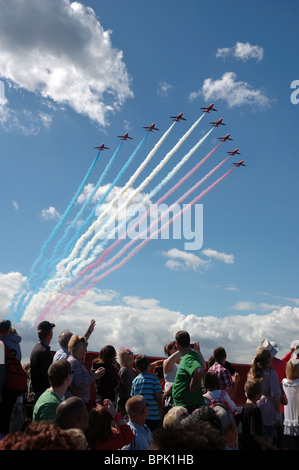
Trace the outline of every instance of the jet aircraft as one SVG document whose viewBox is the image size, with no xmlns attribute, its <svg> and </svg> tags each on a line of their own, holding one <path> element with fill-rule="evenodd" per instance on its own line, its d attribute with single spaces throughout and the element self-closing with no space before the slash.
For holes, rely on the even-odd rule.
<svg viewBox="0 0 299 470">
<path fill-rule="evenodd" d="M 218 111 L 213 107 L 214 105 L 214 103 L 212 103 L 207 107 L 199 108 L 205 111 L 203 112 L 209 113 L 211 111 Z"/>
<path fill-rule="evenodd" d="M 233 163 L 233 165 L 237 166 L 235 167 L 243 166 L 247 166 L 244 164 L 244 160 L 240 161 L 236 163 Z"/>
<path fill-rule="evenodd" d="M 128 132 L 126 133 L 122 136 L 116 136 L 122 140 L 133 139 L 132 137 L 129 137 Z"/>
<path fill-rule="evenodd" d="M 175 121 L 186 120 L 186 119 L 182 117 L 183 113 L 181 113 L 177 116 L 173 116 L 169 117 L 171 118 Z"/>
<path fill-rule="evenodd" d="M 218 140 L 222 140 L 220 141 L 224 142 L 228 140 L 232 141 L 233 139 L 230 138 L 230 134 L 227 134 L 227 135 L 223 137 L 219 137 Z"/>
<path fill-rule="evenodd" d="M 214 127 L 218 127 L 220 125 L 226 125 L 222 122 L 223 120 L 223 118 L 219 119 L 219 120 L 215 122 L 211 122 L 210 125 L 211 123 Z"/>
<path fill-rule="evenodd" d="M 227 153 L 231 155 L 235 155 L 236 154 L 240 155 L 241 154 L 237 151 L 240 149 L 236 148 L 235 150 L 228 152 Z"/>
<path fill-rule="evenodd" d="M 105 149 L 109 149 L 109 148 L 104 146 L 104 144 L 100 145 L 102 146 L 94 147 L 94 149 L 102 150 L 101 151 Z"/>
<path fill-rule="evenodd" d="M 149 132 L 153 132 L 151 131 L 155 130 L 159 131 L 160 130 L 155 127 L 155 123 L 154 122 L 151 126 L 147 126 L 143 127 Z"/>
</svg>

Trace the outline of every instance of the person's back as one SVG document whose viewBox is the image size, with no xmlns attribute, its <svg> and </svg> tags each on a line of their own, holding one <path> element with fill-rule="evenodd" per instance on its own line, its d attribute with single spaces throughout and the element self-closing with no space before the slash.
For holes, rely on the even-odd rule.
<svg viewBox="0 0 299 470">
<path fill-rule="evenodd" d="M 162 388 L 159 379 L 156 375 L 149 373 L 149 362 L 147 357 L 141 355 L 136 357 L 136 366 L 140 373 L 135 378 L 132 383 L 131 392 L 131 396 L 138 395 L 142 395 L 146 399 L 149 409 L 149 414 L 146 422 L 152 430 L 157 426 L 161 424 L 162 400 Z"/>
<path fill-rule="evenodd" d="M 30 375 L 32 387 L 35 394 L 36 399 L 50 386 L 47 373 L 49 368 L 53 361 L 53 357 L 49 345 L 51 341 L 53 334 L 53 329 L 55 326 L 54 324 L 47 321 L 42 321 L 37 328 L 38 333 L 39 341 L 35 346 L 32 351 L 30 357 Z"/>
</svg>

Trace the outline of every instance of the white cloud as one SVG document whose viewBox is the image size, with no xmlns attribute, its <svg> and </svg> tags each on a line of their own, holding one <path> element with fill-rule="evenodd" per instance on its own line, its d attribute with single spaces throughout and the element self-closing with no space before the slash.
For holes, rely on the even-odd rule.
<svg viewBox="0 0 299 470">
<path fill-rule="evenodd" d="M 0 37 L 1 54 L 0 59 L 0 76 L 8 81 L 12 87 L 35 93 L 44 99 L 62 106 L 68 104 L 75 112 L 87 116 L 93 121 L 103 126 L 107 125 L 108 115 L 120 108 L 126 99 L 133 96 L 130 87 L 130 80 L 123 59 L 123 53 L 112 46 L 111 39 L 111 31 L 105 31 L 96 17 L 94 11 L 78 2 L 71 2 L 67 0 L 26 0 L 12 0 L 8 2 L 0 1 L 1 26 Z M 44 125 L 49 126 L 50 118 L 42 113 L 39 118 Z"/>
<path fill-rule="evenodd" d="M 59 213 L 55 208 L 56 207 L 51 206 L 47 209 L 43 209 L 41 212 L 41 217 L 46 220 L 58 219 L 60 218 L 60 214 Z"/>
<path fill-rule="evenodd" d="M 157 299 L 145 299 L 135 296 L 127 296 L 122 298 L 116 291 L 110 290 L 93 289 L 75 303 L 66 311 L 59 316 L 54 310 L 46 319 L 55 321 L 54 336 L 51 345 L 53 350 L 58 348 L 58 336 L 61 331 L 68 328 L 75 333 L 83 335 L 92 317 L 97 321 L 95 332 L 90 336 L 88 351 L 98 351 L 106 344 L 113 344 L 117 349 L 123 346 L 130 347 L 134 352 L 164 357 L 163 346 L 172 339 L 178 330 L 185 329 L 189 331 L 192 341 L 199 341 L 205 358 L 208 359 L 214 348 L 220 345 L 224 346 L 228 355 L 228 361 L 240 363 L 250 363 L 258 346 L 262 340 L 266 338 L 277 343 L 279 351 L 276 357 L 283 357 L 288 351 L 299 321 L 299 307 L 284 306 L 266 314 L 234 315 L 219 318 L 215 316 L 187 315 L 161 306 Z M 9 313 L 9 306 L 14 294 L 25 279 L 20 273 L 0 274 L 0 317 L 5 318 Z M 31 324 L 23 320 L 13 323 L 22 338 L 22 348 L 24 360 L 28 359 L 31 351 L 37 340 L 36 328 Z"/>
<path fill-rule="evenodd" d="M 254 302 L 244 301 L 239 301 L 232 307 L 236 310 L 241 311 L 247 311 L 256 310 L 256 305 Z"/>
<path fill-rule="evenodd" d="M 233 264 L 234 262 L 234 255 L 232 254 L 227 254 L 223 252 L 218 252 L 217 250 L 211 249 L 206 249 L 202 250 L 202 252 L 205 256 L 209 257 L 214 258 L 227 264 Z"/>
<path fill-rule="evenodd" d="M 270 101 L 265 94 L 261 90 L 252 88 L 247 82 L 241 81 L 237 81 L 237 75 L 233 72 L 227 72 L 219 79 L 214 80 L 210 78 L 205 79 L 202 88 L 202 93 L 206 102 L 212 99 L 216 101 L 221 99 L 227 102 L 228 106 L 231 108 L 236 106 L 247 105 L 257 106 L 261 108 L 269 107 Z"/>
<path fill-rule="evenodd" d="M 157 93 L 162 96 L 168 97 L 169 93 L 172 88 L 172 85 L 165 81 L 161 81 L 163 82 L 159 82 L 158 87 Z"/>
<path fill-rule="evenodd" d="M 198 271 L 209 266 L 209 262 L 200 258 L 194 254 L 189 252 L 182 251 L 174 248 L 162 253 L 166 257 L 169 259 L 166 262 L 166 267 L 172 270 L 187 269 L 191 269 L 194 271 Z"/>
<path fill-rule="evenodd" d="M 15 210 L 18 211 L 19 207 L 18 203 L 14 200 L 13 199 L 12 203 Z"/>
<path fill-rule="evenodd" d="M 216 57 L 225 58 L 231 56 L 241 60 L 246 61 L 250 59 L 254 59 L 258 62 L 262 60 L 264 53 L 263 48 L 257 45 L 251 45 L 248 41 L 247 43 L 237 42 L 235 46 L 231 48 L 219 48 L 217 51 Z"/>
</svg>

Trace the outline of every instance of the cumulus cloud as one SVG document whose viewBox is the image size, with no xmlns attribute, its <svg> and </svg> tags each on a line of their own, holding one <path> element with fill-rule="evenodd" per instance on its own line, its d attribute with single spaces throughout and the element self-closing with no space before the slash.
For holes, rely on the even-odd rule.
<svg viewBox="0 0 299 470">
<path fill-rule="evenodd" d="M 217 100 L 221 99 L 227 102 L 227 103 L 230 108 L 243 105 L 248 105 L 257 106 L 261 108 L 268 107 L 270 102 L 266 95 L 261 90 L 252 88 L 247 82 L 237 80 L 237 75 L 233 72 L 227 72 L 219 79 L 214 80 L 210 78 L 205 79 L 202 88 L 202 93 L 205 101 L 212 99 Z"/>
<path fill-rule="evenodd" d="M 234 255 L 232 254 L 227 254 L 223 252 L 218 252 L 217 250 L 213 249 L 206 249 L 202 250 L 202 252 L 205 256 L 209 257 L 214 258 L 227 264 L 233 264 L 234 262 Z"/>
<path fill-rule="evenodd" d="M 234 57 L 241 60 L 246 61 L 250 59 L 254 59 L 259 62 L 263 59 L 264 52 L 263 48 L 257 45 L 252 45 L 248 42 L 244 43 L 238 41 L 235 46 L 231 48 L 219 48 L 217 51 L 216 57 L 225 58 L 230 57 Z"/>
<path fill-rule="evenodd" d="M 170 90 L 171 92 L 172 86 L 172 85 L 165 81 L 161 81 L 160 83 L 159 81 L 157 92 L 160 96 L 163 96 L 168 97 Z"/>
<path fill-rule="evenodd" d="M 209 266 L 209 262 L 200 258 L 196 255 L 192 253 L 174 248 L 162 253 L 167 259 L 166 263 L 166 267 L 172 270 L 187 269 L 191 269 L 194 271 L 198 271 Z"/>
<path fill-rule="evenodd" d="M 205 101 L 208 102 L 211 100 L 224 100 L 230 108 L 245 105 L 251 105 L 251 107 L 268 108 L 270 104 L 270 99 L 266 96 L 262 90 L 255 89 L 248 83 L 244 81 L 238 81 L 236 73 L 232 72 L 225 72 L 220 79 L 213 80 L 212 78 L 205 79 L 202 88 L 199 90 L 189 94 L 189 100 L 191 101 L 202 95 Z"/>
<path fill-rule="evenodd" d="M 60 219 L 60 215 L 59 212 L 54 208 L 56 207 L 51 206 L 50 207 L 41 211 L 41 217 L 46 220 Z"/>
<path fill-rule="evenodd" d="M 159 300 L 142 298 L 135 296 L 127 296 L 123 297 L 115 290 L 92 289 L 88 292 L 86 296 L 80 299 L 61 315 L 49 315 L 48 320 L 54 320 L 56 325 L 51 346 L 53 350 L 58 348 L 58 336 L 61 331 L 68 329 L 77 334 L 84 334 L 91 319 L 95 319 L 97 323 L 95 330 L 89 340 L 88 351 L 98 351 L 106 344 L 113 344 L 117 349 L 123 346 L 132 348 L 133 352 L 164 357 L 163 346 L 172 339 L 178 330 L 184 329 L 190 332 L 192 341 L 199 341 L 204 356 L 207 360 L 214 348 L 220 345 L 224 346 L 231 362 L 250 363 L 258 346 L 263 339 L 276 342 L 278 346 L 278 357 L 283 357 L 288 351 L 299 321 L 299 307 L 283 306 L 266 314 L 232 315 L 224 317 L 197 315 L 192 314 L 184 315 L 180 312 L 161 306 Z M 0 273 L 0 317 L 7 317 L 9 313 L 9 305 L 15 293 L 25 279 L 20 273 Z M 29 319 L 13 322 L 22 339 L 23 360 L 28 359 L 31 351 L 37 340 L 36 328 Z"/>
<path fill-rule="evenodd" d="M 123 53 L 112 46 L 111 39 L 111 31 L 105 31 L 96 17 L 95 13 L 90 7 L 86 7 L 80 3 L 67 0 L 26 0 L 12 0 L 8 2 L 0 1 L 1 24 L 0 35 L 1 54 L 0 59 L 0 77 L 7 80 L 11 87 L 32 92 L 56 105 L 71 107 L 75 112 L 87 116 L 93 121 L 102 126 L 107 125 L 108 115 L 118 110 L 126 99 L 133 96 L 130 87 L 130 79 L 123 61 Z M 39 117 L 44 126 L 49 124 L 49 118 L 44 114 Z M 6 111 L 7 120 L 9 111 L 5 101 L 2 115 Z"/>
</svg>

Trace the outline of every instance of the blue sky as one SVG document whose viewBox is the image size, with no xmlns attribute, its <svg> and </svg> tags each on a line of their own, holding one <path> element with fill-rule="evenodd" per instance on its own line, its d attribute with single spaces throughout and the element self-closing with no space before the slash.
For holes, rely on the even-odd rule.
<svg viewBox="0 0 299 470">
<path fill-rule="evenodd" d="M 203 205 L 203 244 L 200 250 L 185 250 L 184 239 L 152 240 L 124 266 L 104 278 L 62 314 L 52 313 L 59 331 L 69 326 L 80 333 L 94 316 L 102 329 L 95 333 L 90 346 L 95 351 L 108 342 L 118 347 L 125 344 L 139 352 L 163 355 L 163 346 L 179 328 L 188 329 L 194 340 L 199 340 L 207 357 L 219 343 L 226 347 L 231 361 L 249 361 L 260 341 L 266 337 L 278 343 L 280 355 L 287 351 L 296 331 L 299 312 L 298 277 L 298 106 L 291 101 L 291 83 L 299 78 L 296 21 L 299 6 L 294 2 L 287 6 L 281 1 L 219 2 L 188 1 L 188 5 L 177 0 L 151 1 L 103 1 L 73 2 L 63 0 L 26 1 L 0 2 L 2 22 L 0 36 L 1 51 L 0 66 L 1 94 L 0 98 L 1 176 L 1 264 L 0 295 L 2 299 L 1 316 L 9 316 L 11 300 L 26 278 L 42 247 L 72 199 L 96 156 L 95 146 L 104 143 L 110 149 L 101 153 L 83 194 L 94 185 L 120 143 L 118 135 L 128 132 L 135 139 L 124 143 L 103 185 L 113 181 L 145 135 L 143 127 L 155 122 L 160 132 L 150 133 L 130 167 L 116 185 L 121 189 L 171 124 L 170 116 L 182 112 L 187 121 L 178 122 L 134 185 L 139 185 L 201 115 L 200 108 L 214 102 L 217 112 L 205 116 L 190 136 L 144 191 L 150 192 L 184 156 L 210 129 L 210 122 L 222 118 L 227 126 L 215 129 L 153 202 L 214 148 L 220 136 L 230 133 L 234 141 L 223 143 L 213 155 L 172 197 L 173 202 L 223 159 L 229 151 L 238 147 L 247 167 L 235 170 L 200 201 Z M 25 317 L 16 319 L 26 351 L 35 340 L 35 330 Z M 233 157 L 210 179 L 208 185 L 232 167 Z M 79 201 L 71 213 L 72 218 L 81 207 Z"/>
</svg>

